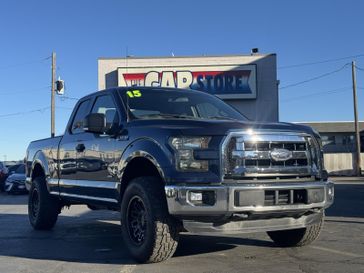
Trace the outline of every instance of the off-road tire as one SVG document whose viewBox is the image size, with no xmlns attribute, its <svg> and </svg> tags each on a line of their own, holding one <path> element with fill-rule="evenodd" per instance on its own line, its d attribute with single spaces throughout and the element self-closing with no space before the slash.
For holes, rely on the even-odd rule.
<svg viewBox="0 0 364 273">
<path fill-rule="evenodd" d="M 33 180 L 29 194 L 28 205 L 28 215 L 30 223 L 35 230 L 49 230 L 53 228 L 56 222 L 61 209 L 60 201 L 55 197 L 49 194 L 46 185 L 46 180 L 42 177 L 38 177 Z"/>
<path fill-rule="evenodd" d="M 98 207 L 91 205 L 88 204 L 87 207 L 91 210 L 98 210 Z"/>
<path fill-rule="evenodd" d="M 122 237 L 130 253 L 134 259 L 141 263 L 153 263 L 163 261 L 173 256 L 178 244 L 180 225 L 178 221 L 170 216 L 168 212 L 165 194 L 163 188 L 161 181 L 155 177 L 140 177 L 132 180 L 126 189 L 122 198 L 121 211 L 121 219 Z M 145 229 L 142 238 L 140 242 L 136 242 L 135 233 L 133 230 L 131 217 L 135 216 L 135 211 L 142 206 L 140 210 L 142 215 L 140 221 Z M 135 202 L 139 202 L 138 206 L 131 207 Z"/>
<path fill-rule="evenodd" d="M 303 228 L 290 230 L 272 231 L 267 232 L 268 236 L 273 240 L 275 244 L 281 247 L 299 247 L 311 244 L 313 242 L 318 238 L 323 227 L 324 219 L 324 214 L 319 223 Z"/>
</svg>

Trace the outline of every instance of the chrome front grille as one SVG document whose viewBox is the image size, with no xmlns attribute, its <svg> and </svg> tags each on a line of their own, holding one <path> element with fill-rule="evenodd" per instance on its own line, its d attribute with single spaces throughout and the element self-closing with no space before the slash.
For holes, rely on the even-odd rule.
<svg viewBox="0 0 364 273">
<path fill-rule="evenodd" d="M 306 134 L 286 132 L 271 133 L 263 132 L 244 132 L 240 133 L 232 133 L 228 136 L 223 145 L 223 162 L 225 178 L 237 178 L 268 177 L 266 178 L 293 177 L 297 178 L 315 175 L 318 171 L 317 150 L 315 143 L 311 136 Z"/>
</svg>

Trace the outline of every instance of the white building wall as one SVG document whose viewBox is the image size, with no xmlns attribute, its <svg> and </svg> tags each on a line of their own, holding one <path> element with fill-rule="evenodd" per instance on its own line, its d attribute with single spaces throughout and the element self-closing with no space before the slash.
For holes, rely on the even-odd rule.
<svg viewBox="0 0 364 273">
<path fill-rule="evenodd" d="M 325 154 L 324 155 L 324 162 L 326 170 L 328 171 L 330 175 L 354 175 L 354 168 L 355 170 L 354 162 L 354 158 L 355 154 L 351 153 L 327 153 Z M 364 153 L 362 153 L 361 156 L 361 169 L 364 170 Z"/>
</svg>

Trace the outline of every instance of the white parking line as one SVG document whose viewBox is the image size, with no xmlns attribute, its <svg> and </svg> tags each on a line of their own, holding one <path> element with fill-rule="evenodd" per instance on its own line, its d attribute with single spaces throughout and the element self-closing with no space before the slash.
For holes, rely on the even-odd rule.
<svg viewBox="0 0 364 273">
<path fill-rule="evenodd" d="M 121 269 L 120 273 L 131 273 L 133 272 L 136 265 L 126 265 Z"/>
<path fill-rule="evenodd" d="M 332 249 L 316 246 L 311 246 L 311 248 L 315 249 L 329 252 L 337 254 L 351 257 L 358 258 L 364 257 L 363 255 L 359 255 L 354 253 Z"/>
</svg>

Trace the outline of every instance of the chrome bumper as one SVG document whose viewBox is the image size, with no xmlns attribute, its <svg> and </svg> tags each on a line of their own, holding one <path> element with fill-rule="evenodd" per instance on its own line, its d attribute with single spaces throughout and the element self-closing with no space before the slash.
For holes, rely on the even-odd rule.
<svg viewBox="0 0 364 273">
<path fill-rule="evenodd" d="M 230 185 L 226 184 L 215 186 L 203 186 L 183 185 L 165 186 L 169 214 L 183 217 L 184 216 L 227 216 L 240 213 L 255 214 L 286 213 L 312 211 L 329 207 L 333 203 L 334 197 L 334 184 L 330 181 L 319 181 L 317 182 L 274 183 L 266 184 L 262 183 L 248 184 L 238 184 Z M 292 201 L 288 204 L 281 204 L 279 201 L 272 205 L 266 205 L 266 196 L 268 191 L 273 192 L 285 191 L 290 193 L 297 190 L 305 190 L 308 195 L 320 195 L 318 199 L 313 198 L 312 200 L 321 200 L 318 202 L 308 202 L 302 203 Z M 190 201 L 191 192 L 202 192 L 206 191 L 213 192 L 215 202 L 210 205 L 197 205 Z M 237 193 L 238 193 L 240 200 L 238 205 L 236 201 Z"/>
<path fill-rule="evenodd" d="M 318 213 L 313 213 L 308 215 L 304 215 L 298 218 L 289 217 L 266 219 L 255 220 L 237 221 L 220 224 L 218 223 L 211 223 L 201 222 L 186 220 L 183 221 L 183 225 L 186 230 L 190 232 L 198 233 L 221 234 L 234 234 L 247 233 L 260 232 L 281 230 L 285 230 L 302 228 L 319 223 L 324 215 L 323 211 Z"/>
</svg>

